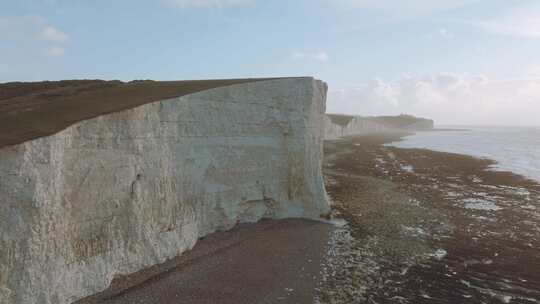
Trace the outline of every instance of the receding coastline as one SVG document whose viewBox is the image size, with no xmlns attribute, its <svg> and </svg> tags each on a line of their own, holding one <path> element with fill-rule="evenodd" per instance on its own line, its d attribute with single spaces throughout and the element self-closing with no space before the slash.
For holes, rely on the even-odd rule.
<svg viewBox="0 0 540 304">
<path fill-rule="evenodd" d="M 497 172 L 488 170 L 493 161 L 456 154 L 419 149 L 402 149 L 383 145 L 399 139 L 407 133 L 395 134 L 388 133 L 354 137 L 325 143 L 325 173 L 326 186 L 336 214 L 345 218 L 349 225 L 335 233 L 332 254 L 328 259 L 326 281 L 321 293 L 325 303 L 468 303 L 537 303 L 540 299 L 540 225 L 540 186 L 537 182 L 509 172 Z"/>
</svg>

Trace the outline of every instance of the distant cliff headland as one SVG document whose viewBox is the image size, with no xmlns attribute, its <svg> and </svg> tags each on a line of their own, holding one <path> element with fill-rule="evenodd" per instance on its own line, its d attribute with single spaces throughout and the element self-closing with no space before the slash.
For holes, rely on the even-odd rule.
<svg viewBox="0 0 540 304">
<path fill-rule="evenodd" d="M 434 121 L 429 119 L 416 117 L 411 115 L 404 114 L 396 116 L 377 116 L 373 117 L 345 115 L 341 114 L 327 114 L 325 118 L 325 139 L 334 139 L 346 136 L 357 135 L 369 133 L 403 131 L 408 131 L 429 130 L 434 128 Z"/>
</svg>

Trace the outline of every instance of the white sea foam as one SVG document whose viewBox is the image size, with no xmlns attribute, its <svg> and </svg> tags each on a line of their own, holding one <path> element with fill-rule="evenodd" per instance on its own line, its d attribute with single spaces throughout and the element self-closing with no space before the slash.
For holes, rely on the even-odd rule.
<svg viewBox="0 0 540 304">
<path fill-rule="evenodd" d="M 447 251 L 443 249 L 437 249 L 433 254 L 432 252 L 431 256 L 438 260 L 441 260 L 447 256 Z"/>
<path fill-rule="evenodd" d="M 402 148 L 423 148 L 438 151 L 465 154 L 481 158 L 488 158 L 498 162 L 492 169 L 504 171 L 510 171 L 540 181 L 540 127 L 464 127 L 468 130 L 456 131 L 437 131 L 419 132 L 413 135 L 406 137 L 403 141 L 390 144 L 390 145 Z"/>
<path fill-rule="evenodd" d="M 462 202 L 465 203 L 465 208 L 468 209 L 480 210 L 493 211 L 497 211 L 502 209 L 501 207 L 497 206 L 494 202 L 487 200 L 475 198 L 466 198 L 468 199 L 463 199 Z"/>
<path fill-rule="evenodd" d="M 414 167 L 411 165 L 407 165 L 401 164 L 401 169 L 409 173 L 414 173 Z"/>
</svg>

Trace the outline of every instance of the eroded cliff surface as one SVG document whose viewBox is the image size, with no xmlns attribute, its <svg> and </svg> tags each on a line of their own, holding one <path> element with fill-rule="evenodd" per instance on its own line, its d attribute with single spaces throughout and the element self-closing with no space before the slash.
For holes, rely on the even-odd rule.
<svg viewBox="0 0 540 304">
<path fill-rule="evenodd" d="M 229 229 L 239 222 L 254 222 L 262 218 L 306 217 L 317 218 L 329 211 L 321 170 L 326 84 L 311 78 L 290 78 L 237 84 L 143 105 L 135 108 L 82 121 L 56 134 L 0 149 L 0 303 L 68 303 L 106 289 L 115 276 L 131 273 L 174 257 L 193 247 L 197 239 L 215 231 Z"/>
</svg>

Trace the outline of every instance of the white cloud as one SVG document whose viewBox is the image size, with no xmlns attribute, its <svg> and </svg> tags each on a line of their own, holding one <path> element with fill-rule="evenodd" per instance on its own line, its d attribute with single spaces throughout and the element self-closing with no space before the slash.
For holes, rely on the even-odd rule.
<svg viewBox="0 0 540 304">
<path fill-rule="evenodd" d="M 361 85 L 329 93 L 328 112 L 348 113 L 364 115 L 375 115 L 407 113 L 435 119 L 438 123 L 473 124 L 504 124 L 508 125 L 517 124 L 539 124 L 538 116 L 540 112 L 540 80 L 535 79 L 510 81 L 490 80 L 484 75 L 477 75 L 441 73 L 424 77 L 404 77 L 395 82 L 385 82 L 379 79 L 375 79 Z"/>
<path fill-rule="evenodd" d="M 329 56 L 326 52 L 322 51 L 319 51 L 315 52 L 294 52 L 291 54 L 291 58 L 297 60 L 312 60 L 322 62 L 326 62 L 329 60 Z"/>
<path fill-rule="evenodd" d="M 480 1 L 478 0 L 409 0 L 405 1 L 387 0 L 331 0 L 345 7 L 372 10 L 401 16 L 408 15 L 418 15 L 427 14 L 435 12 L 455 9 Z"/>
<path fill-rule="evenodd" d="M 454 38 L 454 34 L 447 30 L 448 29 L 442 28 L 438 30 L 438 32 L 441 37 L 448 39 L 452 39 Z"/>
<path fill-rule="evenodd" d="M 27 50 L 34 50 L 37 52 L 45 53 L 51 56 L 60 56 L 64 54 L 66 48 L 58 46 L 66 43 L 69 39 L 68 35 L 55 27 L 42 17 L 33 15 L 28 16 L 6 17 L 0 19 L 0 38 L 4 41 L 8 42 L 13 46 L 24 45 Z"/>
<path fill-rule="evenodd" d="M 441 39 L 450 40 L 454 38 L 455 37 L 454 33 L 445 28 L 441 28 L 437 30 L 429 33 L 424 36 L 429 39 Z"/>
<path fill-rule="evenodd" d="M 45 40 L 53 42 L 57 42 L 61 43 L 65 42 L 69 39 L 68 35 L 52 26 L 48 25 L 43 28 L 40 33 L 40 37 Z"/>
<path fill-rule="evenodd" d="M 527 77 L 535 78 L 540 79 L 540 65 L 532 65 L 528 67 L 527 67 L 524 72 Z"/>
<path fill-rule="evenodd" d="M 502 35 L 507 35 L 525 38 L 529 38 L 540 39 L 540 5 L 528 5 L 516 8 L 507 12 L 503 15 L 498 17 L 485 20 L 473 21 L 468 23 L 478 27 L 490 33 Z"/>
<path fill-rule="evenodd" d="M 64 55 L 65 53 L 65 49 L 62 47 L 54 46 L 47 49 L 47 54 L 50 56 L 55 57 L 59 57 Z"/>
<path fill-rule="evenodd" d="M 221 8 L 231 6 L 238 6 L 249 5 L 253 4 L 256 0 L 162 0 L 165 2 L 172 5 L 176 6 L 180 8 L 187 8 L 191 7 L 198 8 Z"/>
</svg>

